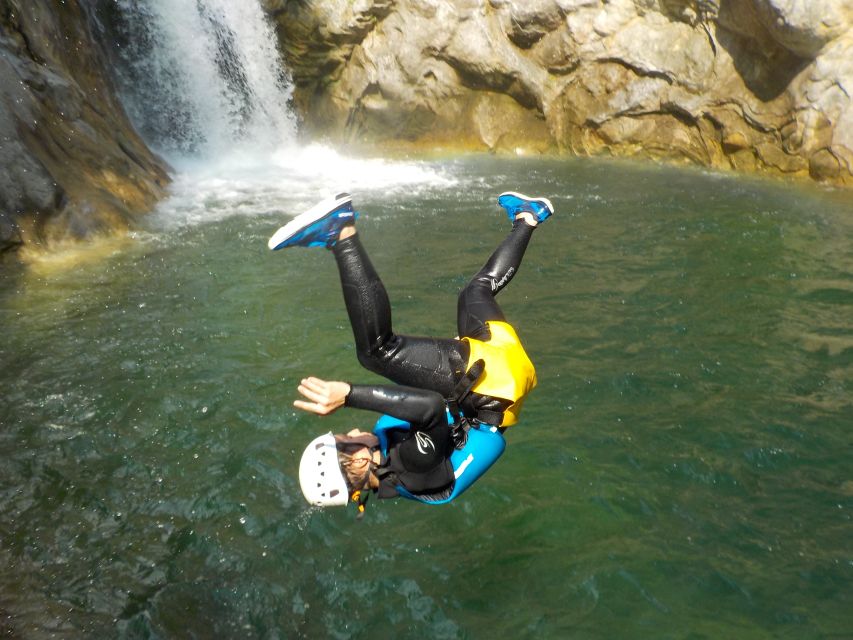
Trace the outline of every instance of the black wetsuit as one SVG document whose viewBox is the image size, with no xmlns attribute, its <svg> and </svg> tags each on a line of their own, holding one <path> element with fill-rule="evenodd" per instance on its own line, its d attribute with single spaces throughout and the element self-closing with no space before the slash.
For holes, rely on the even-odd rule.
<svg viewBox="0 0 853 640">
<path fill-rule="evenodd" d="M 469 355 L 468 343 L 460 340 L 402 335 L 394 332 L 388 295 L 357 235 L 337 242 L 333 249 L 340 275 L 343 294 L 354 336 L 358 359 L 364 367 L 399 384 L 436 391 L 446 397 L 451 394 L 460 378 L 464 375 Z M 490 338 L 486 321 L 507 321 L 494 298 L 517 273 L 534 228 L 521 221 L 516 221 L 511 231 L 482 268 L 459 294 L 457 317 L 458 335 L 486 341 Z M 487 407 L 497 409 L 503 401 L 472 393 L 473 398 L 461 408 L 466 416 L 475 418 L 477 409 Z"/>
<path fill-rule="evenodd" d="M 396 497 L 396 485 L 401 484 L 414 494 L 433 494 L 452 487 L 454 475 L 449 459 L 454 446 L 450 427 L 447 420 L 444 398 L 437 392 L 405 386 L 353 385 L 346 399 L 346 407 L 365 409 L 387 414 L 410 423 L 410 430 L 393 430 L 389 432 L 388 456 L 383 455 L 377 475 L 380 480 L 378 498 Z"/>
<path fill-rule="evenodd" d="M 385 413 L 410 422 L 413 427 L 393 442 L 388 460 L 383 460 L 383 467 L 392 469 L 403 485 L 413 493 L 431 493 L 446 487 L 454 478 L 448 458 L 452 449 L 451 433 L 445 419 L 444 399 L 451 395 L 465 372 L 469 357 L 469 345 L 462 340 L 402 335 L 393 332 L 389 297 L 357 235 L 336 242 L 333 249 L 339 271 L 344 299 L 352 328 L 359 362 L 366 368 L 404 387 L 353 386 L 346 405 Z M 510 232 L 482 268 L 459 294 L 457 320 L 459 336 L 487 341 L 490 337 L 486 321 L 507 321 L 494 297 L 512 280 L 517 273 L 534 228 L 518 219 Z M 510 403 L 504 400 L 471 392 L 459 407 L 467 418 L 475 419 L 484 410 L 500 416 Z M 423 439 L 418 440 L 417 433 L 428 434 L 436 448 L 430 449 Z M 390 497 L 385 488 L 380 490 L 380 497 Z M 422 450 L 430 450 L 427 456 L 417 449 L 420 442 Z"/>
</svg>

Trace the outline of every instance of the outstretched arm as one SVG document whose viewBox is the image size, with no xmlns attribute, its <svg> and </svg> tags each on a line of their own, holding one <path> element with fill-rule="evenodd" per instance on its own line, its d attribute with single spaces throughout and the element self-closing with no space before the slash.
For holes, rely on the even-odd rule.
<svg viewBox="0 0 853 640">
<path fill-rule="evenodd" d="M 437 392 L 410 387 L 389 385 L 353 385 L 340 381 L 326 381 L 313 376 L 302 380 L 297 390 L 305 399 L 294 400 L 294 407 L 319 415 L 328 415 L 343 406 L 381 412 L 417 425 L 424 431 L 446 423 L 444 398 Z"/>
<path fill-rule="evenodd" d="M 410 423 L 423 431 L 427 431 L 437 426 L 447 425 L 446 406 L 443 397 L 438 392 L 413 387 L 394 385 L 353 385 L 346 399 L 346 406 L 374 411 L 387 414 Z"/>
</svg>

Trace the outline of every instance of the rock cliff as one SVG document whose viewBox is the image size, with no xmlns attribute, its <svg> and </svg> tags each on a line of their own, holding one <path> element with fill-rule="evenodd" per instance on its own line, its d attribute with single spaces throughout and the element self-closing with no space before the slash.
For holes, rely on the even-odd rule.
<svg viewBox="0 0 853 640">
<path fill-rule="evenodd" d="M 151 153 L 134 131 L 112 91 L 112 85 L 91 34 L 85 6 L 77 0 L 0 0 L 0 227 L 0 252 L 25 243 L 38 246 L 69 237 L 80 238 L 126 226 L 135 214 L 149 210 L 163 194 L 168 178 L 164 164 Z"/>
<path fill-rule="evenodd" d="M 558 151 L 579 154 L 633 155 L 692 162 L 706 166 L 799 175 L 840 184 L 853 184 L 853 2 L 849 0 L 485 0 L 263 0 L 277 23 L 285 59 L 295 84 L 294 98 L 306 131 L 340 141 L 450 146 L 521 152 Z"/>
<path fill-rule="evenodd" d="M 853 0 L 260 0 L 276 23 L 284 60 L 295 83 L 294 100 L 306 137 L 324 136 L 339 142 L 477 149 L 511 152 L 635 155 L 741 170 L 803 176 L 853 186 Z M 0 0 L 0 252 L 23 243 L 42 245 L 67 237 L 78 238 L 127 226 L 135 215 L 149 210 L 164 193 L 168 170 L 137 135 L 118 101 L 92 24 L 98 0 Z"/>
</svg>

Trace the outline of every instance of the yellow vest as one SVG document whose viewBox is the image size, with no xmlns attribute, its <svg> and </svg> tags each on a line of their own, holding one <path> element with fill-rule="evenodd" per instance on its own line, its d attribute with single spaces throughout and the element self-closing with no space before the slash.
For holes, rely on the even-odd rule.
<svg viewBox="0 0 853 640">
<path fill-rule="evenodd" d="M 485 361 L 485 370 L 472 390 L 477 393 L 511 401 L 513 403 L 506 409 L 501 426 L 506 427 L 516 423 L 525 396 L 535 387 L 537 382 L 534 366 L 525 352 L 515 331 L 509 324 L 499 321 L 486 322 L 491 334 L 490 339 L 486 342 L 471 338 L 461 338 L 471 346 L 468 367 L 481 358 Z"/>
</svg>

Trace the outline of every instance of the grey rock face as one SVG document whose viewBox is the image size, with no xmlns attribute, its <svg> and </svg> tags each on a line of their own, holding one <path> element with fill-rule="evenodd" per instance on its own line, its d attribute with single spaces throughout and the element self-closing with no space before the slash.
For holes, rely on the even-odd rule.
<svg viewBox="0 0 853 640">
<path fill-rule="evenodd" d="M 58 3 L 47 0 L 0 0 L 0 161 L 4 170 L 0 174 L 0 252 L 23 244 L 44 245 L 67 238 L 81 238 L 104 231 L 125 227 L 135 214 L 149 210 L 162 194 L 168 177 L 163 163 L 154 156 L 137 136 L 111 92 L 111 85 L 87 27 L 85 7 L 76 0 Z"/>
</svg>

